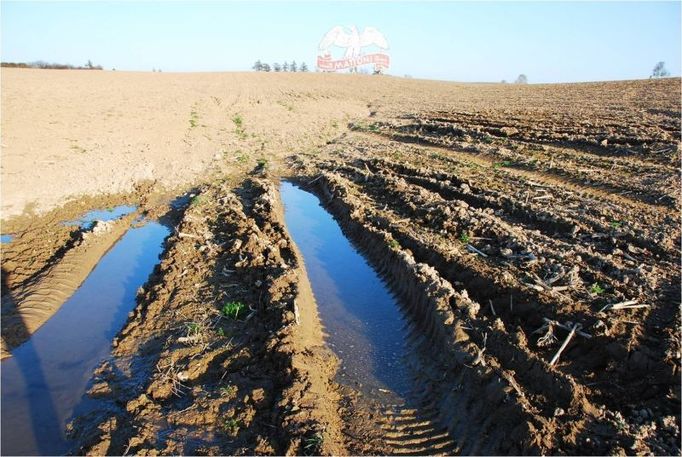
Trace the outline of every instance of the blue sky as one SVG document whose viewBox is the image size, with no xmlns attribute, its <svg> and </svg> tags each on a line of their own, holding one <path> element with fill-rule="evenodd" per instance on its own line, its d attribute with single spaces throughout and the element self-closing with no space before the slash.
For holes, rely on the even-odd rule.
<svg viewBox="0 0 682 457">
<path fill-rule="evenodd" d="M 157 67 L 167 71 L 247 71 L 257 58 L 267 62 L 290 60 L 304 61 L 314 68 L 318 44 L 325 32 L 336 25 L 374 26 L 382 32 L 390 43 L 391 65 L 390 74 L 459 81 L 513 81 L 519 73 L 526 73 L 530 82 L 566 82 L 646 78 L 657 61 L 664 61 L 672 76 L 681 74 L 681 2 L 425 2 L 151 2 L 12 2 L 3 0 L 1 6 L 1 61 L 46 61 L 82 65 L 89 59 L 107 69 L 147 71 Z"/>
</svg>

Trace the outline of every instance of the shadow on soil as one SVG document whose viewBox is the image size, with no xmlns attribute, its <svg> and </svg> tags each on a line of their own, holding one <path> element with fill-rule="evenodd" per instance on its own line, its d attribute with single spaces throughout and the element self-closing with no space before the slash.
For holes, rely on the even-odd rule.
<svg viewBox="0 0 682 457">
<path fill-rule="evenodd" d="M 163 241 L 170 231 L 162 217 L 161 223 L 149 221 L 132 227 L 104 256 L 78 289 L 50 319 L 24 343 L 12 350 L 12 356 L 2 362 L 2 455 L 53 455 L 66 453 L 70 446 L 65 431 L 67 422 L 74 412 L 91 407 L 87 400 L 81 401 L 93 369 L 108 351 L 113 337 L 123 324 L 129 311 L 134 307 L 137 290 L 146 281 L 154 267 L 163 248 Z M 7 293 L 3 298 L 3 306 L 13 307 L 13 297 Z M 3 289 L 7 290 L 5 280 L 7 272 L 3 271 Z"/>
</svg>

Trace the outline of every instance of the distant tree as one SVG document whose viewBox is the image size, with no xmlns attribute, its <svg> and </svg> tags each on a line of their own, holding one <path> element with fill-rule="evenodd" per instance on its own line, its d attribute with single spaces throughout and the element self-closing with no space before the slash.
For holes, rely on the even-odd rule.
<svg viewBox="0 0 682 457">
<path fill-rule="evenodd" d="M 504 78 L 501 82 L 502 84 L 506 84 L 507 82 Z"/>
<path fill-rule="evenodd" d="M 302 62 L 300 66 L 300 72 L 308 72 L 308 68 L 304 61 Z"/>
<path fill-rule="evenodd" d="M 262 64 L 262 71 L 269 72 L 271 71 L 271 68 L 269 64 L 265 63 L 266 64 Z"/>
<path fill-rule="evenodd" d="M 528 83 L 527 76 L 524 74 L 520 74 L 515 81 L 516 84 L 526 84 Z"/>
<path fill-rule="evenodd" d="M 297 70 L 297 65 L 295 61 L 292 61 L 291 65 L 290 66 L 290 71 L 292 72 L 296 72 Z"/>
<path fill-rule="evenodd" d="M 152 72 L 156 72 L 156 69 L 154 68 L 152 68 Z"/>
<path fill-rule="evenodd" d="M 661 61 L 655 65 L 655 66 L 650 77 L 651 78 L 659 78 L 668 77 L 670 74 L 666 68 L 665 67 L 665 62 Z"/>
<path fill-rule="evenodd" d="M 263 65 L 261 61 L 259 60 L 257 60 L 253 66 L 253 70 L 258 71 L 263 71 Z"/>
<path fill-rule="evenodd" d="M 280 72 L 282 69 L 281 65 L 278 63 L 273 63 L 272 68 L 275 72 Z"/>
<path fill-rule="evenodd" d="M 23 63 L 1 62 L 0 66 L 5 67 L 25 68 L 48 69 L 61 69 L 59 70 L 74 69 L 82 70 L 86 69 L 99 70 L 103 70 L 101 65 L 94 66 L 90 60 L 85 66 L 75 66 L 68 64 L 51 63 L 39 60 L 27 63 Z"/>
<path fill-rule="evenodd" d="M 282 69 L 284 72 L 288 72 L 290 68 L 288 62 L 285 61 L 283 64 Z"/>
</svg>

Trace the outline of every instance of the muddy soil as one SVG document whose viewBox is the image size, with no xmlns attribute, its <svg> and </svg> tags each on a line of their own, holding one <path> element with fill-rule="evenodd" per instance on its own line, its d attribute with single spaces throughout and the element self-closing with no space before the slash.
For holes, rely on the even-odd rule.
<svg viewBox="0 0 682 457">
<path fill-rule="evenodd" d="M 273 143 L 262 149 L 256 138 L 228 143 L 250 159 L 220 159 L 220 167 L 183 190 L 185 205 L 177 210 L 161 262 L 138 295 L 136 308 L 113 343 L 111 356 L 95 370 L 88 395 L 98 406 L 89 414 L 76 417 L 70 427 L 74 453 L 105 454 L 659 454 L 680 454 L 680 213 L 680 79 L 546 86 L 465 85 L 385 79 L 385 85 L 352 80 L 361 88 L 350 103 L 337 110 L 322 94 L 325 128 L 303 129 L 279 152 Z M 348 237 L 388 283 L 408 321 L 411 359 L 420 375 L 412 409 L 388 408 L 346 385 L 334 382 L 338 361 L 326 345 L 301 257 L 286 231 L 277 189 L 281 176 L 318 195 Z M 12 242 L 3 246 L 3 292 L 17 293 L 35 278 L 52 278 L 51 270 L 83 243 L 84 232 L 55 223 L 79 217 L 78 200 L 40 217 L 25 214 L 3 225 L 3 233 L 18 234 Z M 110 204 L 133 203 L 143 211 L 161 208 L 150 184 L 129 195 L 99 198 Z M 296 120 L 315 118 L 313 93 L 292 111 Z M 287 135 L 271 120 L 260 134 Z M 203 127 L 202 154 L 209 150 L 211 124 Z M 212 99 L 215 123 L 224 114 L 222 105 Z M 253 107 L 253 120 L 273 113 Z M 339 109 L 354 114 L 338 126 Z M 270 154 L 249 176 L 255 158 Z M 247 106 L 259 97 L 250 93 Z"/>
<path fill-rule="evenodd" d="M 253 178 L 232 189 L 226 182 L 204 187 L 185 212 L 160 266 L 140 295 L 138 308 L 114 343 L 113 360 L 99 367 L 90 395 L 101 400 L 102 410 L 76 420 L 72 429 L 82 452 L 101 454 L 155 453 L 170 454 L 271 454 L 338 453 L 339 434 L 333 409 L 326 412 L 324 404 L 334 397 L 328 388 L 335 361 L 323 344 L 309 291 L 303 284 L 296 252 L 283 229 L 274 182 Z M 306 315 L 306 331 L 296 334 L 301 315 Z M 231 302 L 243 305 L 238 311 L 225 311 Z"/>
<path fill-rule="evenodd" d="M 291 161 L 350 234 L 386 272 L 417 307 L 415 295 L 429 288 L 409 282 L 417 273 L 404 275 L 405 266 L 414 263 L 426 269 L 448 290 L 439 294 L 448 313 L 443 322 L 428 325 L 429 332 L 445 332 L 452 340 L 437 343 L 438 351 L 454 351 L 444 371 L 443 391 L 434 390 L 442 415 L 451 415 L 449 428 L 464 453 L 567 453 L 571 454 L 678 453 L 680 404 L 679 275 L 679 221 L 670 206 L 679 200 L 679 186 L 648 187 L 647 194 L 622 195 L 601 184 L 595 185 L 538 170 L 499 163 L 487 153 L 490 143 L 485 140 L 466 149 L 456 144 L 435 147 L 420 138 L 406 138 L 396 119 L 362 125 L 315 156 L 302 155 Z M 662 173 L 662 182 L 675 183 L 680 177 L 672 165 Z M 552 167 L 561 170 L 571 167 L 557 154 Z M 617 179 L 626 186 L 637 181 L 622 173 Z M 432 306 L 425 306 L 416 313 L 423 319 Z M 465 394 L 452 394 L 453 387 L 461 388 Z M 558 360 L 552 360 L 567 340 Z M 596 156 L 587 147 L 581 154 Z"/>
</svg>

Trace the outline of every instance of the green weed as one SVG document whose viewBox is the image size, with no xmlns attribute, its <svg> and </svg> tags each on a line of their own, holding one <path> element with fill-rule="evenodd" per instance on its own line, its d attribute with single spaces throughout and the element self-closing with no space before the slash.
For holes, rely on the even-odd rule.
<svg viewBox="0 0 682 457">
<path fill-rule="evenodd" d="M 462 232 L 459 239 L 462 243 L 467 244 L 470 242 L 471 238 L 470 234 L 467 232 Z"/>
<path fill-rule="evenodd" d="M 228 434 L 232 435 L 236 435 L 238 431 L 241 424 L 240 423 L 237 419 L 233 418 L 227 418 L 224 423 L 224 427 Z"/>
<path fill-rule="evenodd" d="M 282 101 L 280 101 L 276 102 L 281 106 L 288 110 L 289 111 L 293 111 L 294 109 L 293 105 L 291 105 L 287 103 Z"/>
<path fill-rule="evenodd" d="M 389 248 L 393 250 L 399 250 L 401 246 L 400 247 L 400 243 L 397 240 L 393 239 L 391 239 L 388 243 Z"/>
<path fill-rule="evenodd" d="M 309 437 L 304 439 L 304 451 L 306 455 L 319 455 L 324 439 L 322 435 L 318 432 Z"/>
<path fill-rule="evenodd" d="M 193 207 L 199 206 L 202 202 L 201 196 L 200 195 L 196 195 L 192 197 L 190 201 L 190 205 Z"/>
<path fill-rule="evenodd" d="M 610 226 L 610 227 L 614 229 L 618 229 L 622 227 L 622 221 L 611 221 Z"/>
<path fill-rule="evenodd" d="M 221 396 L 226 396 L 230 397 L 236 394 L 238 390 L 236 386 L 232 385 L 228 385 L 226 386 L 220 387 L 220 392 Z"/>
<path fill-rule="evenodd" d="M 227 317 L 234 319 L 238 319 L 246 310 L 246 305 L 241 302 L 235 302 L 228 302 L 224 304 L 221 310 L 222 314 Z"/>
<path fill-rule="evenodd" d="M 369 123 L 363 122 L 359 122 L 351 125 L 351 130 L 363 131 L 376 132 L 374 133 L 379 132 L 379 126 L 375 123 L 367 124 Z"/>
<path fill-rule="evenodd" d="M 592 284 L 590 288 L 590 291 L 592 294 L 599 295 L 605 292 L 605 289 L 598 283 L 596 282 Z"/>
<path fill-rule="evenodd" d="M 244 163 L 248 161 L 249 156 L 247 153 L 243 153 L 241 150 L 237 150 L 236 153 L 236 158 L 237 162 L 242 163 Z"/>
<path fill-rule="evenodd" d="M 247 138 L 248 135 L 247 135 L 243 126 L 243 119 L 241 115 L 237 114 L 232 117 L 232 121 L 235 125 L 235 132 L 239 138 L 243 140 Z"/>
<path fill-rule="evenodd" d="M 496 169 L 503 167 L 510 167 L 514 165 L 515 164 L 511 161 L 504 161 L 500 162 L 496 162 L 492 165 Z"/>
<path fill-rule="evenodd" d="M 193 322 L 186 324 L 187 332 L 187 336 L 189 337 L 198 335 L 202 333 L 203 329 L 203 325 L 199 323 Z"/>
<path fill-rule="evenodd" d="M 198 113 L 194 110 L 192 110 L 190 114 L 190 118 L 189 122 L 190 124 L 190 128 L 193 128 L 197 126 L 198 124 Z"/>
</svg>

